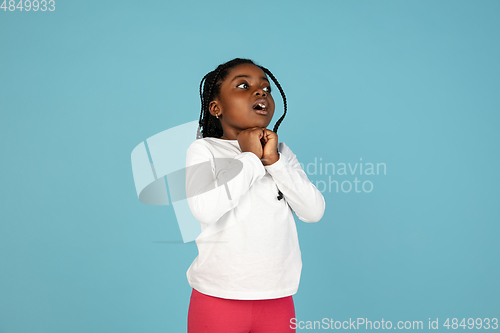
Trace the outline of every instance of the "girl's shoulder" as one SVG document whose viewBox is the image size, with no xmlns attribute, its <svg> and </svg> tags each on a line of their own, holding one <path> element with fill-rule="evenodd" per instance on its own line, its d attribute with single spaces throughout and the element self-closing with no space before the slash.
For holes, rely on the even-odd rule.
<svg viewBox="0 0 500 333">
<path fill-rule="evenodd" d="M 205 137 L 207 138 L 203 138 L 197 139 L 191 143 L 187 150 L 187 155 L 204 155 L 205 157 L 212 158 L 224 156 L 224 155 L 237 153 L 239 149 L 239 145 L 237 140 L 224 140 L 224 139 Z"/>
<path fill-rule="evenodd" d="M 197 139 L 192 142 L 187 151 L 199 151 L 201 150 L 213 152 L 222 149 L 226 150 L 228 148 L 232 150 L 239 149 L 239 144 L 237 140 L 228 140 L 209 137 Z M 288 157 L 295 155 L 292 151 L 290 147 L 284 142 L 278 142 L 277 148 L 280 153 Z"/>
<path fill-rule="evenodd" d="M 217 138 L 210 137 L 206 137 L 204 138 L 196 139 L 195 141 L 191 143 L 190 148 L 191 146 L 200 147 L 204 147 L 209 149 L 214 148 L 220 147 L 239 146 L 238 141 L 236 140 L 228 140 Z"/>
</svg>

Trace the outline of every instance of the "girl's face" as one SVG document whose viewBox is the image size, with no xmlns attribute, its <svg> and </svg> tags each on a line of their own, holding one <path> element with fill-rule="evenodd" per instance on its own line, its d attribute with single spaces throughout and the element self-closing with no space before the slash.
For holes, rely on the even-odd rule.
<svg viewBox="0 0 500 333">
<path fill-rule="evenodd" d="M 219 97 L 210 103 L 209 108 L 212 115 L 218 114 L 223 128 L 225 138 L 230 139 L 236 139 L 239 133 L 243 130 L 253 127 L 259 127 L 266 128 L 270 123 L 274 114 L 275 104 L 270 92 L 270 83 L 262 69 L 252 64 L 241 64 L 232 68 L 228 73 L 227 77 L 221 84 Z"/>
</svg>

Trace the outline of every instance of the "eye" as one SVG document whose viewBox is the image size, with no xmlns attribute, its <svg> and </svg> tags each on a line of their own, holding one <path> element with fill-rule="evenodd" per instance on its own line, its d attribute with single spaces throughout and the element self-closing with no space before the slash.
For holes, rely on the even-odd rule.
<svg viewBox="0 0 500 333">
<path fill-rule="evenodd" d="M 263 89 L 263 90 L 269 93 L 271 92 L 271 87 L 269 86 L 264 88 Z"/>
<path fill-rule="evenodd" d="M 242 83 L 236 86 L 239 88 L 243 88 L 244 89 L 248 88 L 248 84 L 246 83 Z M 244 85 L 246 87 L 241 87 Z"/>
</svg>

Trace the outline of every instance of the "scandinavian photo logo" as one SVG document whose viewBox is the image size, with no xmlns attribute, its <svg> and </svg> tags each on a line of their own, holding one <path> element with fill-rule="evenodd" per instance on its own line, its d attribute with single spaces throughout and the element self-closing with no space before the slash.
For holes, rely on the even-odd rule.
<svg viewBox="0 0 500 333">
<path fill-rule="evenodd" d="M 321 158 L 314 157 L 314 162 L 310 162 L 305 165 L 303 163 L 299 163 L 308 177 L 320 192 L 351 193 L 349 192 L 360 193 L 370 193 L 374 190 L 373 176 L 385 176 L 387 172 L 386 163 L 381 163 L 363 162 L 362 156 L 358 162 L 354 163 L 346 163 L 342 162 L 336 163 L 331 162 L 327 163 L 323 162 Z"/>
</svg>

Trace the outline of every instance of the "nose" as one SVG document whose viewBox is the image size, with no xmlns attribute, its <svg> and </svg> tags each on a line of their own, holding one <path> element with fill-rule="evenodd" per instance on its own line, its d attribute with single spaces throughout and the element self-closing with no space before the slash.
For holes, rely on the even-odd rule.
<svg viewBox="0 0 500 333">
<path fill-rule="evenodd" d="M 267 95 L 267 93 L 261 88 L 257 88 L 255 92 L 254 93 L 258 96 L 266 97 Z"/>
</svg>

